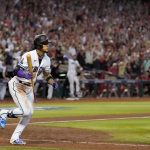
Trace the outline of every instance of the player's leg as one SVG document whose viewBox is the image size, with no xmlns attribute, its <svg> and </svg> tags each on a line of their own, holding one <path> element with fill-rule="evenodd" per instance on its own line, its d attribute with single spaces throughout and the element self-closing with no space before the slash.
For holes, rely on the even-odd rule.
<svg viewBox="0 0 150 150">
<path fill-rule="evenodd" d="M 20 139 L 20 137 L 25 128 L 28 124 L 30 120 L 31 116 L 24 116 L 23 118 L 22 116 L 18 124 L 11 137 L 10 142 L 12 144 L 27 144 L 25 142 Z"/>
<path fill-rule="evenodd" d="M 20 136 L 23 131 L 27 125 L 30 119 L 33 112 L 33 105 L 32 107 L 33 99 L 33 95 L 32 88 L 24 88 L 24 86 L 20 85 L 13 80 L 9 82 L 9 87 L 10 93 L 12 96 L 14 101 L 18 107 L 18 108 L 9 111 L 7 110 L 3 110 L 3 112 L 2 116 L 5 121 L 7 117 L 13 118 L 16 117 L 22 117 L 14 132 L 10 141 L 13 144 L 26 144 L 20 138 Z"/>
<path fill-rule="evenodd" d="M 0 111 L 0 127 L 5 128 L 6 124 L 7 117 L 11 118 L 15 118 L 17 117 L 16 114 L 21 115 L 23 115 L 23 111 L 24 113 L 23 108 L 22 110 L 24 104 L 20 103 L 21 102 L 19 101 L 23 98 L 21 97 L 20 96 L 18 97 L 17 95 L 22 92 L 21 89 L 19 92 L 16 87 L 16 83 L 14 82 L 15 80 L 13 79 L 9 81 L 9 89 L 11 96 L 12 94 L 13 99 L 18 107 L 19 108 L 17 108 L 13 110 L 5 110 L 5 109 Z M 17 92 L 18 94 L 16 95 Z M 20 98 L 20 99 L 18 98 L 20 97 Z"/>
<path fill-rule="evenodd" d="M 22 116 L 28 116 L 26 115 L 30 114 L 30 108 L 27 95 L 26 90 L 28 90 L 32 91 L 32 88 L 28 87 L 25 87 L 20 84 L 19 84 L 15 82 L 12 83 L 14 84 L 10 83 L 9 84 L 9 90 L 12 97 L 14 101 L 18 108 L 16 108 L 8 112 L 8 117 L 13 118 L 13 116 L 19 117 Z"/>
<path fill-rule="evenodd" d="M 80 90 L 80 84 L 79 79 L 76 75 L 74 78 L 76 85 L 76 93 L 77 97 L 81 97 Z"/>
<path fill-rule="evenodd" d="M 9 111 L 10 110 L 1 110 L 0 113 L 0 128 L 5 128 L 6 127 L 6 123 L 7 115 Z"/>
<path fill-rule="evenodd" d="M 13 88 L 11 87 L 13 85 L 10 85 L 8 86 L 12 88 L 9 88 L 9 89 L 14 101 L 18 107 L 19 108 L 16 108 L 12 110 L 1 110 L 0 115 L 0 127 L 5 128 L 6 124 L 6 121 L 7 117 L 12 118 L 16 118 L 22 116 L 28 116 L 34 111 L 29 109 L 34 109 L 30 106 L 31 104 L 27 101 L 29 101 L 26 94 L 23 90 L 20 89 L 18 90 L 15 83 L 13 86 L 14 86 Z"/>
<path fill-rule="evenodd" d="M 38 89 L 40 85 L 40 83 L 36 83 L 34 87 L 34 92 L 36 96 Z"/>
<path fill-rule="evenodd" d="M 48 90 L 47 99 L 51 99 L 53 94 L 53 89 L 52 85 L 48 85 Z"/>
<path fill-rule="evenodd" d="M 17 126 L 15 130 L 12 135 L 11 140 L 10 138 L 10 143 L 15 144 L 19 144 L 16 142 L 20 142 L 20 144 L 25 144 L 25 142 L 21 140 L 20 141 L 20 137 L 22 133 L 28 124 L 30 120 L 33 113 L 33 102 L 34 98 L 32 90 L 31 92 L 30 92 L 24 97 L 26 105 L 24 103 L 24 113 L 21 118 L 20 121 Z"/>
<path fill-rule="evenodd" d="M 70 95 L 72 97 L 74 97 L 74 75 L 69 75 L 68 78 L 69 83 Z"/>
</svg>

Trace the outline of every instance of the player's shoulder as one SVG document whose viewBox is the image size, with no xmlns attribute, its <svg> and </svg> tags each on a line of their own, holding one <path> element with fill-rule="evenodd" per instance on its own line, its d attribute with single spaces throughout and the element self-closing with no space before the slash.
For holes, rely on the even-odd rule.
<svg viewBox="0 0 150 150">
<path fill-rule="evenodd" d="M 46 61 L 50 61 L 51 60 L 49 56 L 45 53 L 44 56 L 43 60 L 44 58 Z"/>
<path fill-rule="evenodd" d="M 32 55 L 35 56 L 36 52 L 36 50 L 32 50 L 27 52 L 26 52 L 22 55 L 27 56 L 25 55 L 30 54 L 32 57 Z"/>
<path fill-rule="evenodd" d="M 37 55 L 37 51 L 36 50 L 32 50 L 27 53 L 29 53 L 34 56 L 35 56 L 36 53 Z"/>
</svg>

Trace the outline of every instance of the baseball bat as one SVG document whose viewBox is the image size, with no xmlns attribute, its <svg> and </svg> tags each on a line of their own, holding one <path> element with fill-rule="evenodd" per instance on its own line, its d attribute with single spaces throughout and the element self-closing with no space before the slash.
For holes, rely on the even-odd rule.
<svg viewBox="0 0 150 150">
<path fill-rule="evenodd" d="M 29 72 L 33 75 L 32 62 L 31 55 L 29 54 L 27 54 L 26 58 L 27 56 L 27 63 L 29 68 Z M 34 91 L 34 84 L 33 79 L 32 77 L 31 81 L 32 87 Z"/>
</svg>

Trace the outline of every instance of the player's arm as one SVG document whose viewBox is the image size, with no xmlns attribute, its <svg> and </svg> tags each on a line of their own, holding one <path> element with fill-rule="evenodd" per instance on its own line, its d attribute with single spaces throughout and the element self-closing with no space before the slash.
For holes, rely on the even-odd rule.
<svg viewBox="0 0 150 150">
<path fill-rule="evenodd" d="M 17 77 L 28 79 L 28 80 L 32 78 L 32 74 L 27 71 L 26 70 L 24 67 L 20 66 L 20 64 L 18 64 L 14 70 L 14 75 L 19 76 Z"/>
<path fill-rule="evenodd" d="M 22 57 L 21 61 L 18 63 L 14 70 L 14 75 L 20 77 L 20 78 L 24 78 L 28 80 L 30 80 L 32 78 L 32 74 L 30 73 L 29 73 L 26 60 L 26 52 Z"/>
<path fill-rule="evenodd" d="M 76 61 L 77 67 L 77 72 L 79 76 L 81 73 L 82 73 L 83 69 L 79 63 L 80 62 Z"/>
<path fill-rule="evenodd" d="M 46 80 L 48 84 L 52 85 L 54 89 L 55 87 L 55 90 L 58 86 L 57 82 L 56 82 L 51 74 L 51 68 L 50 70 L 51 63 L 49 57 L 46 62 L 47 62 L 47 64 L 43 71 L 43 75 L 45 80 Z"/>
<path fill-rule="evenodd" d="M 48 84 L 53 84 L 54 82 L 54 80 L 52 76 L 49 72 L 44 71 L 43 73 L 44 77 Z"/>
<path fill-rule="evenodd" d="M 58 84 L 57 83 L 49 72 L 44 71 L 43 73 L 44 77 L 48 84 L 52 85 L 54 89 L 55 87 L 55 90 L 58 86 Z"/>
</svg>

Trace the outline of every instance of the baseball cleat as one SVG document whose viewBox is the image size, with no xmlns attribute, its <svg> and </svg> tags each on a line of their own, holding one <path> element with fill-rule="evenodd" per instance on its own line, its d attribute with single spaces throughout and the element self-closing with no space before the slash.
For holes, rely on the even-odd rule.
<svg viewBox="0 0 150 150">
<path fill-rule="evenodd" d="M 79 100 L 79 97 L 75 97 L 75 100 Z"/>
<path fill-rule="evenodd" d="M 74 101 L 75 100 L 79 100 L 79 98 L 77 97 L 68 97 L 70 98 L 66 98 L 66 100 Z"/>
<path fill-rule="evenodd" d="M 7 110 L 1 110 L 0 113 L 0 128 L 5 128 L 6 126 L 7 112 Z"/>
<path fill-rule="evenodd" d="M 76 100 L 75 97 L 69 97 L 67 98 L 66 99 L 66 100 L 70 100 L 71 101 Z"/>
<path fill-rule="evenodd" d="M 0 126 L 1 128 L 5 128 L 6 126 L 6 119 L 3 119 L 1 116 L 0 118 Z"/>
<path fill-rule="evenodd" d="M 21 139 L 16 139 L 18 140 L 10 141 L 11 144 L 16 145 L 25 145 L 27 143 L 25 142 Z"/>
</svg>

